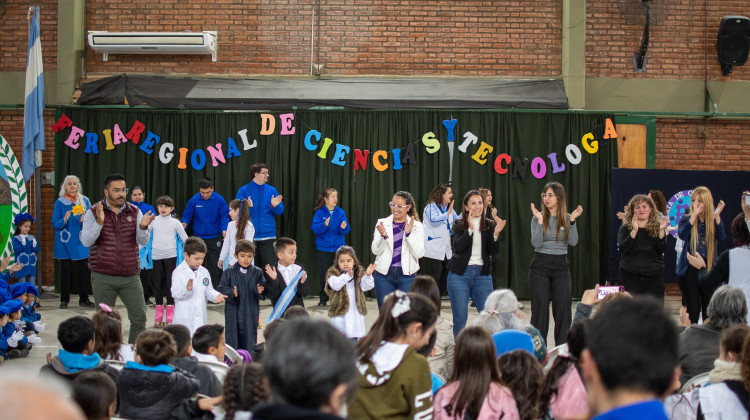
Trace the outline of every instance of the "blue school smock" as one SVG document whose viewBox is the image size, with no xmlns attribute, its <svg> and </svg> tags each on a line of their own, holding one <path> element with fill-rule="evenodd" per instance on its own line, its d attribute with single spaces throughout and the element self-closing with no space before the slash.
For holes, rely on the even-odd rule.
<svg viewBox="0 0 750 420">
<path fill-rule="evenodd" d="M 82 229 L 82 222 L 83 214 L 78 216 L 71 214 L 67 222 L 64 221 L 65 214 L 73 208 L 74 204 L 67 197 L 62 197 L 56 200 L 52 217 L 52 226 L 55 231 L 54 250 L 53 255 L 55 259 L 60 259 L 81 260 L 89 257 L 89 248 L 84 246 L 80 240 L 80 233 Z M 85 207 L 83 210 L 85 214 L 90 208 L 90 203 L 88 199 L 84 198 Z"/>
</svg>

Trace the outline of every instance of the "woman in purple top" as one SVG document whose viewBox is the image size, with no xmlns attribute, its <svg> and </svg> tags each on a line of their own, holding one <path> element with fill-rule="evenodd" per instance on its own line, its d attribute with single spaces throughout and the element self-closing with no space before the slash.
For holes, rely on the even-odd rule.
<svg viewBox="0 0 750 420">
<path fill-rule="evenodd" d="M 377 220 L 370 249 L 376 257 L 376 270 L 374 274 L 376 298 L 380 307 L 386 295 L 396 290 L 408 292 L 412 281 L 419 269 L 419 260 L 424 254 L 424 233 L 422 224 L 418 218 L 413 197 L 409 192 L 401 191 L 395 193 L 389 205 L 392 213 L 389 217 Z"/>
</svg>

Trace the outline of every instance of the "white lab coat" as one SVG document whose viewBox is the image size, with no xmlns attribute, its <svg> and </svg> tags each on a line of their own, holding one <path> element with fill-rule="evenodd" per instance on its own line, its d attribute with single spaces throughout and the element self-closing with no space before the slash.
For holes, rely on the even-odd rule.
<svg viewBox="0 0 750 420">
<path fill-rule="evenodd" d="M 207 324 L 207 300 L 214 302 L 220 293 L 214 289 L 211 281 L 211 277 L 207 269 L 201 266 L 195 273 L 188 265 L 185 260 L 173 271 L 172 280 L 171 292 L 175 302 L 175 310 L 173 322 L 175 324 L 185 325 L 190 331 L 191 337 L 197 328 Z M 193 286 L 192 290 L 187 290 L 187 285 L 190 279 L 193 279 Z"/>
<path fill-rule="evenodd" d="M 441 261 L 452 258 L 451 239 L 451 234 L 449 227 L 452 229 L 454 221 L 459 217 L 453 209 L 450 213 L 441 211 L 436 203 L 427 204 L 423 212 L 423 224 L 425 243 L 424 256 L 433 259 Z"/>
</svg>

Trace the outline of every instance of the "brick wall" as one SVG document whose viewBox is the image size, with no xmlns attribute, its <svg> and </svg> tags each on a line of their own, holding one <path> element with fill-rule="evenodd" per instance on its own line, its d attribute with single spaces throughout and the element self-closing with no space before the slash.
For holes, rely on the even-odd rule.
<svg viewBox="0 0 750 420">
<path fill-rule="evenodd" d="M 25 71 L 28 43 L 28 26 L 27 13 L 30 2 L 26 0 L 5 0 L 5 10 L 0 15 L 0 62 L 0 72 L 13 71 Z M 54 71 L 57 67 L 57 0 L 41 0 L 41 22 L 40 20 L 43 63 L 44 71 Z"/>
<path fill-rule="evenodd" d="M 663 119 L 656 122 L 656 167 L 660 169 L 679 169 L 750 171 L 750 121 L 722 120 L 711 120 L 707 119 L 691 120 Z M 699 138 L 698 132 L 703 129 L 707 130 L 708 135 L 706 139 Z"/>
<path fill-rule="evenodd" d="M 50 285 L 54 283 L 54 263 L 53 254 L 54 232 L 51 226 L 52 212 L 58 192 L 56 187 L 48 186 L 41 186 L 42 200 L 42 215 L 36 214 L 32 177 L 31 182 L 26 184 L 29 201 L 29 211 L 36 219 L 31 232 L 42 240 L 41 254 L 38 261 L 42 268 L 42 278 L 45 285 Z M 0 110 L 0 133 L 11 146 L 17 158 L 21 159 L 21 149 L 23 134 L 23 126 L 24 114 L 22 110 Z M 47 150 L 43 155 L 42 171 L 54 171 L 54 138 L 48 129 L 46 135 Z M 54 111 L 45 111 L 44 118 L 46 128 L 54 124 Z M 39 222 L 43 224 L 43 236 L 38 236 Z"/>
<path fill-rule="evenodd" d="M 643 73 L 633 73 L 633 54 L 639 49 L 643 32 L 644 17 L 635 24 L 629 23 L 619 7 L 620 3 L 636 4 L 641 2 L 634 0 L 619 0 L 607 2 L 587 0 L 586 53 L 586 77 L 662 79 L 681 79 L 702 80 L 706 74 L 709 80 L 750 80 L 750 66 L 735 67 L 731 76 L 722 76 L 716 48 L 717 35 L 721 18 L 728 15 L 750 15 L 750 6 L 746 0 L 671 0 L 667 2 L 669 8 L 663 23 L 650 28 L 650 42 L 647 55 L 647 71 Z"/>
<path fill-rule="evenodd" d="M 360 1 L 346 0 L 220 0 L 216 2 L 194 2 L 131 0 L 88 0 L 87 29 L 117 31 L 186 31 L 215 30 L 219 32 L 218 59 L 214 64 L 209 56 L 110 56 L 110 62 L 103 62 L 101 54 L 87 50 L 88 72 L 132 72 L 296 76 L 309 75 L 311 54 L 311 15 L 314 8 L 316 13 L 314 62 L 326 64 L 326 74 L 332 76 L 388 75 L 393 76 L 528 76 L 555 77 L 561 74 L 561 2 L 495 1 L 381 0 Z"/>
</svg>

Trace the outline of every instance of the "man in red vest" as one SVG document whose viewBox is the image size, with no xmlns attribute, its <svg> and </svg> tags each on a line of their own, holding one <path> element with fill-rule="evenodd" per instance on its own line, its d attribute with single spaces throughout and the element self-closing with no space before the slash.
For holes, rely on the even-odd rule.
<svg viewBox="0 0 750 420">
<path fill-rule="evenodd" d="M 149 210 L 144 216 L 137 207 L 126 202 L 127 190 L 124 175 L 116 173 L 108 175 L 104 183 L 104 191 L 105 199 L 92 205 L 84 217 L 81 238 L 82 245 L 89 247 L 89 266 L 94 297 L 96 302 L 114 306 L 119 295 L 126 308 L 130 325 L 128 343 L 134 343 L 138 334 L 145 329 L 146 317 L 146 306 L 143 297 L 143 290 L 139 276 L 139 245 L 147 245 L 149 238 L 148 226 L 156 216 Z"/>
</svg>

